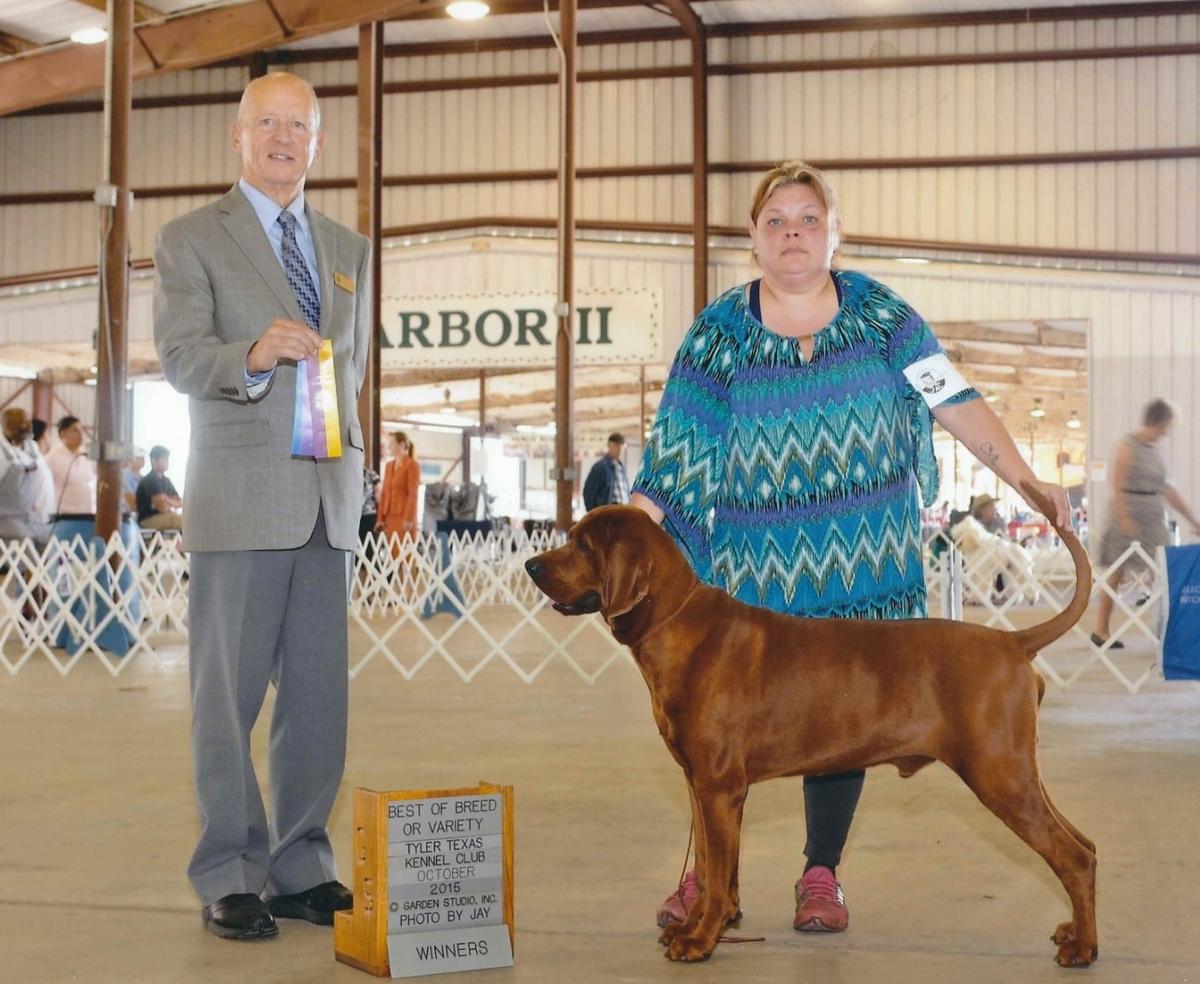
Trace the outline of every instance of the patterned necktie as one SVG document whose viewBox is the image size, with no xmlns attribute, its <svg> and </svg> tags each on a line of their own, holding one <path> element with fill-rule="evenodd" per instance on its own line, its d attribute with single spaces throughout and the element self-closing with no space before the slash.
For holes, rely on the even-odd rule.
<svg viewBox="0 0 1200 984">
<path fill-rule="evenodd" d="M 325 338 L 318 353 L 297 362 L 292 451 L 293 455 L 322 459 L 341 458 L 338 405 L 331 340 Z M 296 234 L 297 218 L 285 209 L 277 219 L 282 228 L 282 257 L 285 273 L 307 324 L 314 331 L 320 331 L 320 301 L 307 264 L 299 247 Z"/>
<path fill-rule="evenodd" d="M 282 259 L 285 273 L 308 326 L 315 331 L 319 331 L 320 319 L 320 301 L 306 262 L 298 244 L 296 235 L 297 219 L 290 211 L 283 210 L 277 220 L 282 227 Z"/>
</svg>

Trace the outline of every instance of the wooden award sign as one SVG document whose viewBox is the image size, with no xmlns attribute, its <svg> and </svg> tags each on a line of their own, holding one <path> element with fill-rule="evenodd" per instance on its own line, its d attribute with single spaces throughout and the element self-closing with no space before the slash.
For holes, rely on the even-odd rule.
<svg viewBox="0 0 1200 984">
<path fill-rule="evenodd" d="M 334 942 L 336 959 L 378 976 L 407 977 L 508 966 L 513 964 L 513 787 L 483 783 L 470 789 L 382 792 L 359 788 L 354 791 L 353 910 L 335 913 Z"/>
</svg>

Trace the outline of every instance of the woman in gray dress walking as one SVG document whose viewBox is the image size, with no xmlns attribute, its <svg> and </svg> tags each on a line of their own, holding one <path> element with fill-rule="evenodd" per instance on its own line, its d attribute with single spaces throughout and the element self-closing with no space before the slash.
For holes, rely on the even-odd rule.
<svg viewBox="0 0 1200 984">
<path fill-rule="evenodd" d="M 1168 542 L 1165 503 L 1169 505 L 1192 524 L 1193 532 L 1200 533 L 1200 523 L 1168 479 L 1166 464 L 1154 445 L 1169 432 L 1176 414 L 1172 403 L 1160 398 L 1151 402 L 1144 410 L 1142 426 L 1122 439 L 1117 448 L 1112 473 L 1113 492 L 1110 517 L 1101 541 L 1099 563 L 1106 568 L 1114 564 L 1133 542 L 1137 541 L 1148 554 Z M 1094 645 L 1124 648 L 1120 640 L 1109 641 L 1114 595 L 1102 590 L 1096 629 L 1090 638 Z M 1115 594 L 1124 575 L 1138 573 L 1147 566 L 1141 556 L 1134 554 L 1107 578 L 1107 586 Z"/>
</svg>

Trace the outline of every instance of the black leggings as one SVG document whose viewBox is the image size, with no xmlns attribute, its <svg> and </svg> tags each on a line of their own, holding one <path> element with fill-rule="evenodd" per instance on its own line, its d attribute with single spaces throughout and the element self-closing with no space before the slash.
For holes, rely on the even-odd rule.
<svg viewBox="0 0 1200 984">
<path fill-rule="evenodd" d="M 838 774 L 804 777 L 804 787 L 807 840 L 804 852 L 808 859 L 805 872 L 815 866 L 823 866 L 835 871 L 840 861 L 864 782 L 865 771 L 858 770 Z"/>
</svg>

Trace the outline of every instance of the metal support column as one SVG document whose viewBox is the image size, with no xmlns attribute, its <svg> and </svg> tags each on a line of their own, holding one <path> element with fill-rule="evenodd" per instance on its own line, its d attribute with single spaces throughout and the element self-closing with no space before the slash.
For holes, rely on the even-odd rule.
<svg viewBox="0 0 1200 984">
<path fill-rule="evenodd" d="M 573 436 L 573 389 L 574 259 L 575 112 L 577 79 L 576 56 L 576 22 L 577 0 L 561 0 L 559 5 L 560 99 L 559 130 L 560 156 L 558 176 L 559 204 L 558 227 L 558 288 L 556 348 L 555 421 L 555 467 L 550 475 L 556 482 L 556 523 L 560 529 L 566 530 L 572 523 L 575 478 Z"/>
<path fill-rule="evenodd" d="M 383 22 L 360 25 L 359 36 L 357 104 L 358 122 L 357 227 L 371 242 L 370 304 L 371 308 L 370 349 L 365 379 L 359 396 L 358 413 L 364 437 L 364 462 L 378 472 L 380 464 L 380 418 L 381 374 L 380 357 L 381 285 L 382 137 L 383 59 L 384 53 Z"/>
<path fill-rule="evenodd" d="M 43 420 L 49 425 L 53 425 L 53 406 L 54 394 L 53 375 L 47 371 L 43 371 L 33 383 L 32 390 L 32 417 Z"/>
<path fill-rule="evenodd" d="M 131 198 L 128 163 L 130 136 L 134 0 L 110 0 L 108 7 L 108 31 L 104 126 L 105 140 L 104 182 L 100 196 L 102 239 L 99 282 L 100 300 L 98 341 L 96 409 L 96 431 L 98 454 L 96 520 L 96 533 L 107 540 L 119 527 L 123 463 L 128 454 L 127 410 L 128 398 L 126 390 L 128 290 L 130 266 L 128 232 Z"/>
<path fill-rule="evenodd" d="M 707 175 L 708 169 L 707 126 L 707 58 L 706 35 L 704 25 L 686 0 L 665 0 L 665 6 L 679 21 L 689 39 L 691 48 L 691 76 L 693 159 L 693 298 L 694 314 L 698 314 L 708 303 L 708 243 L 707 239 L 708 213 Z"/>
</svg>

